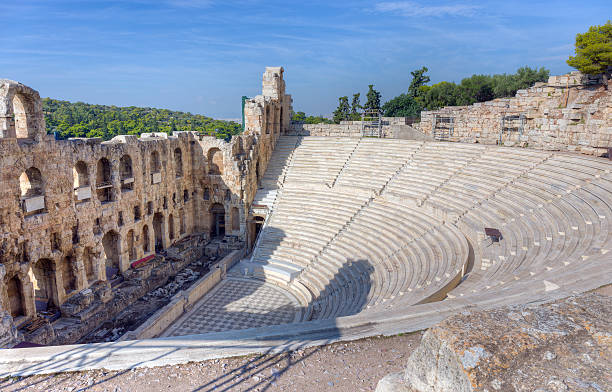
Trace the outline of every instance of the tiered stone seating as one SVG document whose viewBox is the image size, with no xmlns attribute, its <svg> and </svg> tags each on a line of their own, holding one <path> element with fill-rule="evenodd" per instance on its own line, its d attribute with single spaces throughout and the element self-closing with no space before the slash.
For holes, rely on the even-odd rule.
<svg viewBox="0 0 612 392">
<path fill-rule="evenodd" d="M 275 189 L 282 183 L 284 176 L 296 147 L 299 145 L 301 138 L 294 136 L 281 136 L 278 140 L 272 156 L 268 163 L 265 173 L 260 182 L 262 187 L 268 189 Z"/>
<path fill-rule="evenodd" d="M 360 187 L 377 191 L 381 189 L 392 176 L 399 171 L 404 164 L 409 161 L 411 157 L 421 146 L 422 142 L 399 140 L 363 138 L 355 150 L 346 166 L 341 172 L 336 181 L 337 185 Z"/>
<path fill-rule="evenodd" d="M 409 164 L 394 178 L 388 184 L 385 191 L 396 196 L 415 199 L 420 202 L 426 198 L 469 162 L 479 157 L 485 151 L 485 146 L 470 145 L 466 148 L 457 147 L 460 145 L 450 143 L 427 143 L 413 155 Z"/>
<path fill-rule="evenodd" d="M 307 182 L 324 183 L 331 185 L 340 172 L 359 142 L 359 139 L 354 139 L 335 137 L 303 137 L 293 156 L 292 165 L 286 176 L 286 181 L 298 183 Z"/>
<path fill-rule="evenodd" d="M 330 193 L 327 189 L 309 190 L 297 188 L 284 187 L 282 199 L 278 203 L 269 221 L 260 233 L 261 239 L 250 261 L 273 266 L 274 272 L 279 273 L 286 269 L 286 280 L 290 281 L 296 273 L 309 264 L 318 253 L 342 228 L 369 198 L 369 194 L 355 195 L 338 192 Z"/>
<path fill-rule="evenodd" d="M 612 249 L 612 231 L 609 223 L 612 218 L 612 166 L 609 161 L 588 157 L 523 149 L 468 144 L 369 139 L 315 138 L 306 137 L 298 143 L 289 166 L 279 170 L 285 177 L 283 192 L 254 254 L 256 262 L 291 270 L 284 281 L 287 288 L 311 293 L 312 318 L 321 319 L 386 310 L 403 309 L 419 303 L 497 291 L 515 292 L 507 288 L 538 276 L 565 276 L 589 259 L 598 260 Z M 496 244 L 484 235 L 486 226 L 499 229 L 504 238 Z"/>
</svg>

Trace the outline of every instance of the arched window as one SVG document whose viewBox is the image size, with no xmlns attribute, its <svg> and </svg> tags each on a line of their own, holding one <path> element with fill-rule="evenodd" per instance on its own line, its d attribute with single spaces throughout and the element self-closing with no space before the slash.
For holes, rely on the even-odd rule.
<svg viewBox="0 0 612 392">
<path fill-rule="evenodd" d="M 22 203 L 22 208 L 26 214 L 32 214 L 44 211 L 45 206 L 44 191 L 44 183 L 40 172 L 36 167 L 31 167 L 21 174 L 20 179 L 20 187 Z"/>
<path fill-rule="evenodd" d="M 184 202 L 188 202 L 189 200 L 189 194 L 188 190 L 185 189 L 183 192 L 183 196 Z"/>
<path fill-rule="evenodd" d="M 90 185 L 89 177 L 88 168 L 86 163 L 82 161 L 78 161 L 73 169 L 73 173 L 74 187 L 75 189 L 88 186 Z"/>
<path fill-rule="evenodd" d="M 158 252 L 164 250 L 164 219 L 162 214 L 158 212 L 154 214 L 153 220 L 153 224 L 155 243 L 155 251 Z"/>
<path fill-rule="evenodd" d="M 270 106 L 268 105 L 266 105 L 265 124 L 265 133 L 268 134 L 270 133 L 270 127 L 271 123 L 270 118 Z"/>
<path fill-rule="evenodd" d="M 177 148 L 174 150 L 175 168 L 176 177 L 182 177 L 183 173 L 183 171 L 182 152 L 180 148 Z"/>
<path fill-rule="evenodd" d="M 240 230 L 240 214 L 238 208 L 234 207 L 231 210 L 231 221 L 232 231 L 236 232 Z"/>
<path fill-rule="evenodd" d="M 151 184 L 156 184 L 161 182 L 161 163 L 159 154 L 156 150 L 151 153 L 150 163 L 151 177 Z"/>
<path fill-rule="evenodd" d="M 23 297 L 22 286 L 21 282 L 17 276 L 15 276 L 8 280 L 7 285 L 7 290 L 9 305 L 10 312 L 12 317 L 15 318 L 25 315 L 23 304 Z"/>
<path fill-rule="evenodd" d="M 34 289 L 36 308 L 38 311 L 45 310 L 50 307 L 57 306 L 57 301 L 55 271 L 55 266 L 52 260 L 48 259 L 40 259 L 32 268 L 33 273 L 31 277 L 33 283 Z"/>
<path fill-rule="evenodd" d="M 31 124 L 29 124 L 29 118 L 32 111 L 32 100 L 21 94 L 15 94 L 12 104 L 13 104 L 13 110 L 15 121 L 15 129 L 17 138 L 27 138 L 31 137 L 29 131 Z"/>
<path fill-rule="evenodd" d="M 203 199 L 206 201 L 209 201 L 210 199 L 210 192 L 209 188 L 205 188 L 204 191 L 203 195 Z"/>
<path fill-rule="evenodd" d="M 211 148 L 208 152 L 208 156 L 209 174 L 223 174 L 223 155 L 221 150 L 217 148 Z"/>
<path fill-rule="evenodd" d="M 134 179 L 132 165 L 132 158 L 128 155 L 123 155 L 120 160 L 120 167 L 121 187 L 121 191 L 124 192 L 133 190 L 134 183 Z"/>
<path fill-rule="evenodd" d="M 214 203 L 211 207 L 209 211 L 211 220 L 210 225 L 210 234 L 211 238 L 216 237 L 225 237 L 225 210 L 223 205 L 219 203 Z"/>
<path fill-rule="evenodd" d="M 114 201 L 115 197 L 113 189 L 111 171 L 111 164 L 107 158 L 101 158 L 98 162 L 96 168 L 96 191 L 98 199 L 101 203 L 105 203 L 109 202 Z"/>
<path fill-rule="evenodd" d="M 40 196 L 44 195 L 44 185 L 41 173 L 36 167 L 31 167 L 21 174 L 20 178 L 21 198 L 28 198 Z"/>
<path fill-rule="evenodd" d="M 120 243 L 121 239 L 119 234 L 111 230 L 104 235 L 102 239 L 102 244 L 103 244 L 105 260 L 106 276 L 107 280 L 111 280 L 116 275 L 120 273 Z"/>
</svg>

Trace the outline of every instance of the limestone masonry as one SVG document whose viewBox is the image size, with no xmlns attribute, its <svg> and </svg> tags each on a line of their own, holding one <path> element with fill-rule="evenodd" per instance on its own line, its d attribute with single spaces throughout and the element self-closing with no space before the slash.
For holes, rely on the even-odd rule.
<svg viewBox="0 0 612 392">
<path fill-rule="evenodd" d="M 383 386 L 429 391 L 510 390 L 506 374 L 532 374 L 499 353 L 505 348 L 526 354 L 534 364 L 542 344 L 555 344 L 556 356 L 564 343 L 546 338 L 531 340 L 514 330 L 536 323 L 520 305 L 555 301 L 612 284 L 612 164 L 610 160 L 612 89 L 577 73 L 556 77 L 509 98 L 422 114 L 420 124 L 405 118 L 379 118 L 374 121 L 324 125 L 291 124 L 292 99 L 286 94 L 282 67 L 267 67 L 263 77 L 263 94 L 245 101 L 245 132 L 229 142 L 188 133 L 119 136 L 107 142 L 91 139 L 56 141 L 46 135 L 38 93 L 13 81 L 0 82 L 0 161 L 2 185 L 0 199 L 0 343 L 7 348 L 24 341 L 56 346 L 6 350 L 0 358 L 0 377 L 98 368 L 115 369 L 167 365 L 221 357 L 286 351 L 346 340 L 424 330 L 452 315 L 473 328 L 449 325 L 429 331 L 405 374 L 386 379 Z M 581 331 L 579 339 L 600 340 L 602 352 L 610 353 L 610 324 L 575 307 L 608 307 L 610 301 L 586 298 L 542 312 L 552 319 L 576 314 L 576 324 L 598 326 L 592 337 Z M 603 360 L 579 373 L 594 379 L 607 368 Z M 480 340 L 475 330 L 487 327 L 486 314 L 502 327 L 494 327 Z M 522 352 L 521 336 L 536 348 Z M 495 308 L 516 305 L 511 316 Z M 599 347 L 590 346 L 579 353 L 592 356 Z M 117 326 L 132 316 L 144 322 Z M 507 335 L 493 335 L 507 325 Z M 464 389 L 447 386 L 457 381 Z M 442 351 L 444 362 L 434 363 Z M 92 344 L 57 346 L 72 342 Z"/>
</svg>

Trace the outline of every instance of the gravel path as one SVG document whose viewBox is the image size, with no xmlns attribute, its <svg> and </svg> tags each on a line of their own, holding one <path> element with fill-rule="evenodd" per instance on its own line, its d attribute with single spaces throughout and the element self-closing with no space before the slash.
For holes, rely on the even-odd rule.
<svg viewBox="0 0 612 392">
<path fill-rule="evenodd" d="M 422 332 L 385 338 L 369 338 L 357 341 L 340 343 L 275 355 L 241 357 L 170 366 L 122 371 L 91 371 L 0 380 L 0 391 L 104 391 L 143 392 L 166 391 L 278 391 L 320 392 L 325 391 L 373 391 L 381 378 L 389 373 L 403 370 L 409 355 L 418 346 Z"/>
</svg>

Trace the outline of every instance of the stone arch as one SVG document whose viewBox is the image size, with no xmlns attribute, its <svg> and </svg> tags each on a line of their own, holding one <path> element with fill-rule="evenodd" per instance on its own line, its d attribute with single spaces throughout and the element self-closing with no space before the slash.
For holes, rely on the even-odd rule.
<svg viewBox="0 0 612 392">
<path fill-rule="evenodd" d="M 174 151 L 175 169 L 175 173 L 177 178 L 182 177 L 183 173 L 183 171 L 182 150 L 181 149 L 177 147 Z"/>
<path fill-rule="evenodd" d="M 239 231 L 240 229 L 240 216 L 239 209 L 236 207 L 232 207 L 231 212 L 231 228 L 233 232 Z"/>
<path fill-rule="evenodd" d="M 169 214 L 168 219 L 168 226 L 169 236 L 170 240 L 173 240 L 175 238 L 174 229 L 174 219 L 173 214 Z"/>
<path fill-rule="evenodd" d="M 44 183 L 42 175 L 39 169 L 35 167 L 30 167 L 20 175 L 20 182 L 21 198 L 28 198 L 40 196 L 44 195 Z"/>
<path fill-rule="evenodd" d="M 113 230 L 110 230 L 103 236 L 102 241 L 104 252 L 105 265 L 106 275 L 107 280 L 111 280 L 113 276 L 118 274 L 120 271 L 120 241 L 121 239 L 119 234 Z"/>
<path fill-rule="evenodd" d="M 161 171 L 161 162 L 159 152 L 155 149 L 151 154 L 150 161 L 150 165 L 151 173 L 160 173 Z"/>
<path fill-rule="evenodd" d="M 210 200 L 210 190 L 207 186 L 204 190 L 203 195 L 203 200 L 208 201 Z"/>
<path fill-rule="evenodd" d="M 36 91 L 22 84 L 9 80 L 0 80 L 0 102 L 5 102 L 0 107 L 0 138 L 11 138 L 34 139 L 45 131 L 44 119 L 40 97 Z"/>
<path fill-rule="evenodd" d="M 218 148 L 211 148 L 208 152 L 208 156 L 209 174 L 214 174 L 219 175 L 223 174 L 223 155 L 222 151 Z"/>
<path fill-rule="evenodd" d="M 134 244 L 134 230 L 130 229 L 127 234 L 127 239 L 128 257 L 130 261 L 136 259 L 136 250 Z"/>
<path fill-rule="evenodd" d="M 153 225 L 155 240 L 155 251 L 158 252 L 164 249 L 164 218 L 162 213 L 158 212 L 154 214 L 153 221 Z"/>
<path fill-rule="evenodd" d="M 50 307 L 58 307 L 58 299 L 56 283 L 56 274 L 55 263 L 50 259 L 44 258 L 37 261 L 32 268 L 32 276 L 31 276 L 34 289 L 35 302 L 37 311 L 44 310 Z"/>
<path fill-rule="evenodd" d="M 147 225 L 143 225 L 142 238 L 142 243 L 143 251 L 145 254 L 150 252 L 150 246 L 149 229 Z"/>
<path fill-rule="evenodd" d="M 84 161 L 78 161 L 73 168 L 73 181 L 75 189 L 83 187 L 91 185 L 90 184 L 88 166 Z"/>
<path fill-rule="evenodd" d="M 209 209 L 211 219 L 210 226 L 210 237 L 221 237 L 225 236 L 225 209 L 223 205 L 219 203 L 214 203 Z"/>
<path fill-rule="evenodd" d="M 121 188 L 122 192 L 133 190 L 134 183 L 134 179 L 132 161 L 130 155 L 126 154 L 121 157 L 119 166 L 121 182 Z"/>
<path fill-rule="evenodd" d="M 96 168 L 96 192 L 99 202 L 104 203 L 114 201 L 114 194 L 112 182 L 112 170 L 111 165 L 108 159 L 104 157 L 98 160 Z"/>
<path fill-rule="evenodd" d="M 8 305 L 11 316 L 14 318 L 25 316 L 26 312 L 24 306 L 24 300 L 23 289 L 21 281 L 18 276 L 14 276 L 8 280 L 7 283 Z"/>
<path fill-rule="evenodd" d="M 65 257 L 61 266 L 63 287 L 64 289 L 64 293 L 68 294 L 76 290 L 77 286 L 77 281 L 75 271 L 74 273 L 75 267 L 74 258 L 71 254 Z"/>
</svg>

